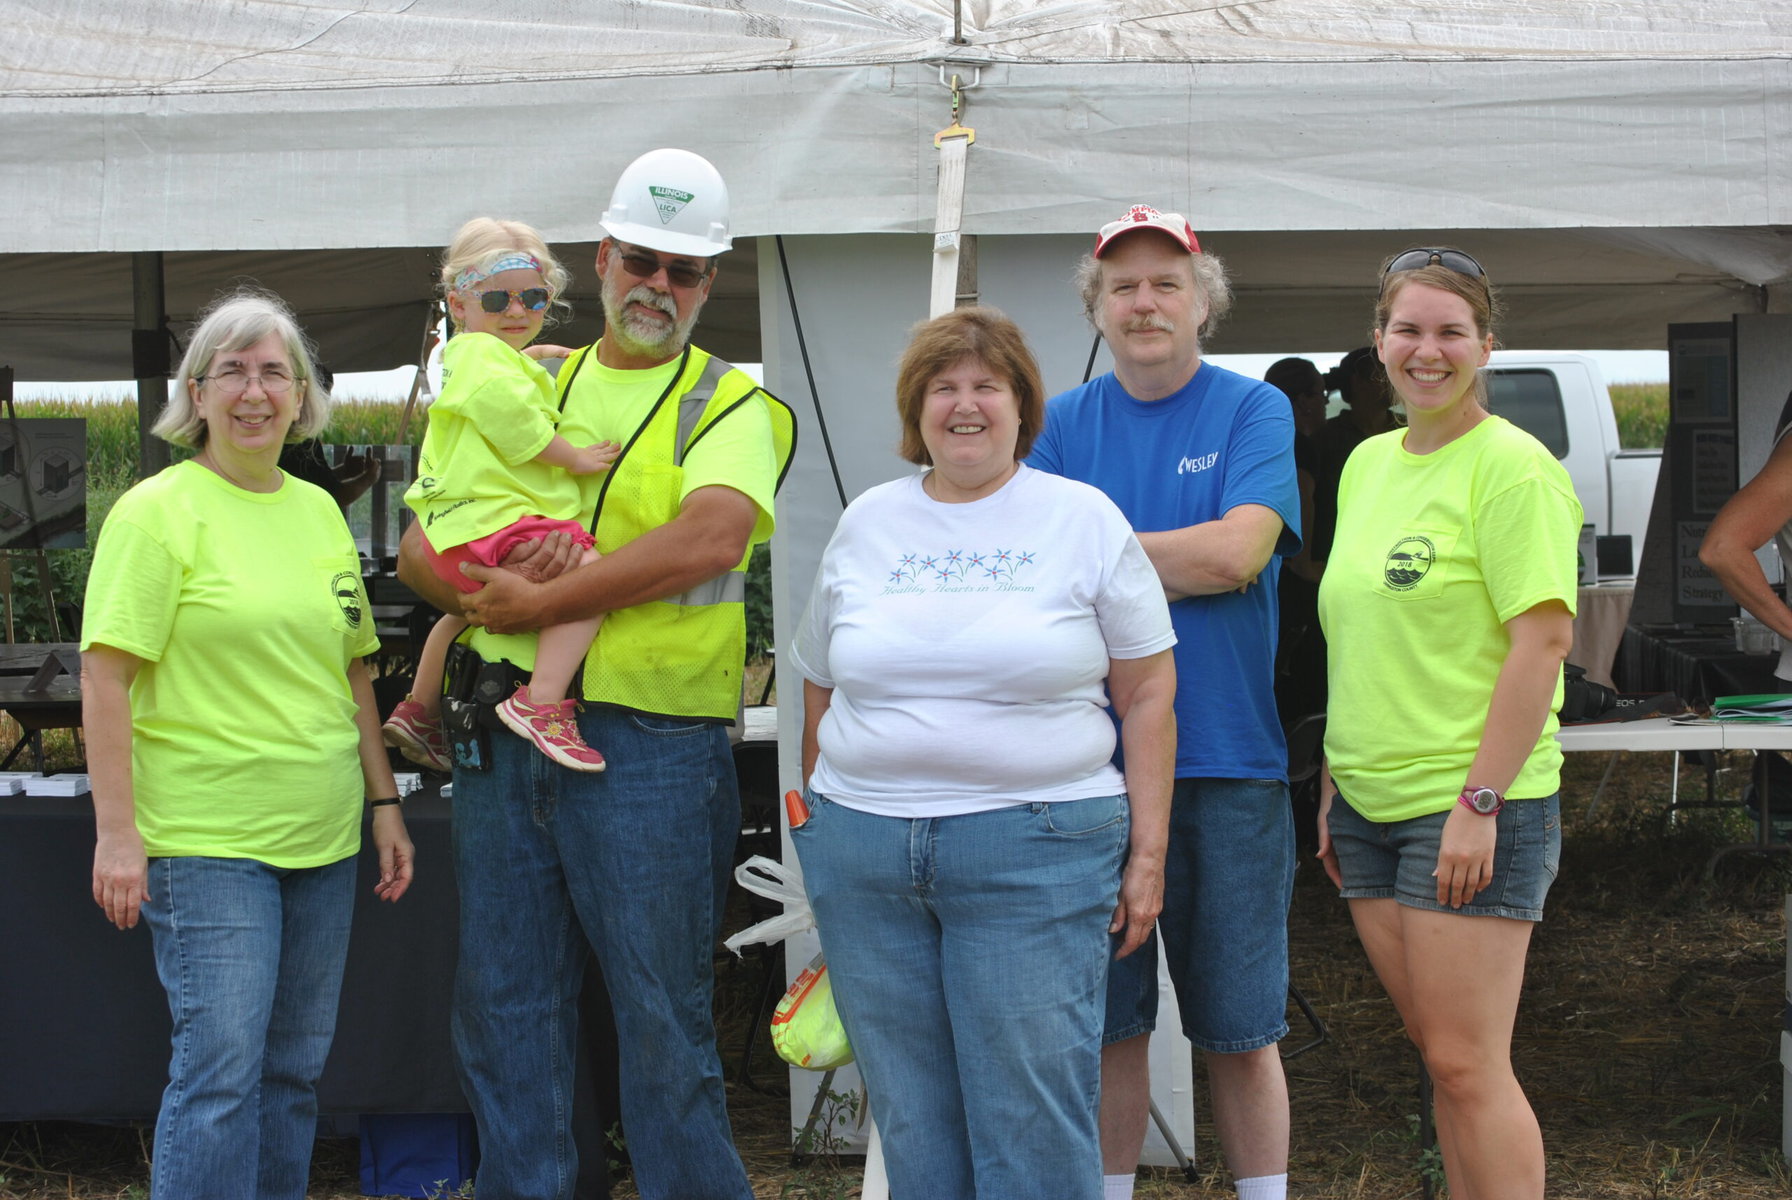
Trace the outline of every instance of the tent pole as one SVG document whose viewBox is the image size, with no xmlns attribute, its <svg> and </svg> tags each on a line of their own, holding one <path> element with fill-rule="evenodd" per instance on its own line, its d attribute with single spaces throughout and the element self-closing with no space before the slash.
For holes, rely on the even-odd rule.
<svg viewBox="0 0 1792 1200">
<path fill-rule="evenodd" d="M 133 306 L 133 372 L 137 385 L 139 450 L 138 477 L 146 478 L 169 465 L 169 446 L 149 432 L 167 400 L 166 381 L 170 373 L 170 363 L 164 283 L 163 256 L 161 252 L 133 252 L 132 257 Z"/>
</svg>

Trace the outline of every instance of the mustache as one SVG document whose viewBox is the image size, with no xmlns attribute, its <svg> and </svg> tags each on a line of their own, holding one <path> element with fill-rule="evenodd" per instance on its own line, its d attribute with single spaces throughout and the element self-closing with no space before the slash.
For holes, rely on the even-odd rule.
<svg viewBox="0 0 1792 1200">
<path fill-rule="evenodd" d="M 624 296 L 623 305 L 637 304 L 654 309 L 672 319 L 677 320 L 677 308 L 671 297 L 642 284 L 634 287 Z"/>
<path fill-rule="evenodd" d="M 1175 333 L 1174 324 L 1157 314 L 1147 314 L 1130 319 L 1127 323 L 1125 328 L 1127 332 L 1161 331 L 1168 333 Z"/>
</svg>

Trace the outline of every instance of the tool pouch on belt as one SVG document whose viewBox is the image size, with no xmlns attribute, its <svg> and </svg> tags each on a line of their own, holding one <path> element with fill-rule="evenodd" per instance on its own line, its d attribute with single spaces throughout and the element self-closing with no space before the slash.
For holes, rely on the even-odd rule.
<svg viewBox="0 0 1792 1200">
<path fill-rule="evenodd" d="M 450 744 L 456 768 L 485 772 L 491 767 L 490 734 L 494 729 L 509 734 L 496 715 L 495 706 L 529 681 L 531 673 L 505 660 L 487 662 L 463 643 L 452 644 L 445 659 L 442 716 L 444 733 Z"/>
</svg>

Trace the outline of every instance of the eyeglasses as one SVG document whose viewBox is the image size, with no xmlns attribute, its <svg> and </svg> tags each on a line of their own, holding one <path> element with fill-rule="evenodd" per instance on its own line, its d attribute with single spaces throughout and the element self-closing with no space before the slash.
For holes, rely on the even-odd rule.
<svg viewBox="0 0 1792 1200">
<path fill-rule="evenodd" d="M 279 368 L 266 368 L 255 376 L 240 370 L 227 370 L 210 375 L 195 376 L 195 382 L 202 384 L 208 380 L 223 394 L 232 396 L 244 393 L 252 380 L 259 382 L 263 391 L 270 395 L 285 394 L 297 380 L 289 373 Z"/>
<path fill-rule="evenodd" d="M 688 289 L 698 287 L 709 274 L 709 270 L 700 270 L 691 266 L 663 261 L 656 255 L 631 250 L 619 252 L 619 259 L 625 271 L 635 278 L 648 279 L 664 268 L 669 282 L 676 287 Z"/>
<path fill-rule="evenodd" d="M 1482 280 L 1485 286 L 1486 274 L 1484 268 L 1472 256 L 1460 251 L 1441 248 L 1415 248 L 1395 256 L 1384 270 L 1381 281 L 1383 289 L 1389 276 L 1395 273 L 1421 269 L 1433 265 L 1439 265 L 1461 275 Z"/>
<path fill-rule="evenodd" d="M 508 310 L 513 299 L 519 302 L 525 310 L 533 312 L 545 310 L 551 297 L 547 288 L 534 287 L 516 291 L 494 289 L 472 293 L 479 297 L 480 306 L 485 313 L 500 314 Z"/>
</svg>

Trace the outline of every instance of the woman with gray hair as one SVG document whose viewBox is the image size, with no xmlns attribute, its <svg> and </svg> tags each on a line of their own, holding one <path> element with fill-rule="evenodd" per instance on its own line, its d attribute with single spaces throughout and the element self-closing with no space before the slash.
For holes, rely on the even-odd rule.
<svg viewBox="0 0 1792 1200">
<path fill-rule="evenodd" d="M 157 1121 L 150 1191 L 157 1197 L 302 1200 L 306 1187 L 316 1116 L 315 1085 L 331 1041 L 353 907 L 364 796 L 381 862 L 375 895 L 395 902 L 411 883 L 412 857 L 363 657 L 377 649 L 355 547 L 337 506 L 321 489 L 283 475 L 276 464 L 283 445 L 321 430 L 330 407 L 305 340 L 287 306 L 270 294 L 245 289 L 222 299 L 202 316 L 155 434 L 196 453 L 131 489 L 113 506 L 100 535 L 86 593 L 82 648 L 83 705 L 97 829 L 93 899 L 120 930 L 147 919 L 173 1022 L 170 1077 Z"/>
</svg>

